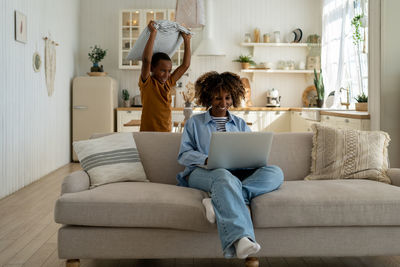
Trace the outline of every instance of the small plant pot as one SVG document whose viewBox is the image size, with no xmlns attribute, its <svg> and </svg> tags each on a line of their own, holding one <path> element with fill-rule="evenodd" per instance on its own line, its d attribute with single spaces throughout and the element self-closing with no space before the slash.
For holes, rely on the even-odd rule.
<svg viewBox="0 0 400 267">
<path fill-rule="evenodd" d="M 321 108 L 323 106 L 324 102 L 324 100 L 322 99 L 318 99 L 316 100 L 317 102 L 317 107 Z"/>
<path fill-rule="evenodd" d="M 130 100 L 124 100 L 124 107 L 130 107 Z"/>
<path fill-rule="evenodd" d="M 355 103 L 355 107 L 356 111 L 368 111 L 368 102 L 365 102 L 361 103 Z"/>
<path fill-rule="evenodd" d="M 250 63 L 246 62 L 242 62 L 241 64 L 241 68 L 244 69 L 249 69 L 250 65 Z"/>
</svg>

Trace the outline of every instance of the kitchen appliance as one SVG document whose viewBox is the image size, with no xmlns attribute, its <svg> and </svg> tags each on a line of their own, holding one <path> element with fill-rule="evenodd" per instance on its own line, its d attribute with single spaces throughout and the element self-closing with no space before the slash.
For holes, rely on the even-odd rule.
<svg viewBox="0 0 400 267">
<path fill-rule="evenodd" d="M 116 80 L 106 76 L 104 77 L 77 77 L 73 80 L 72 103 L 72 141 L 87 140 L 95 133 L 111 133 L 115 131 L 116 120 L 115 117 L 115 110 L 118 106 L 118 86 Z M 72 149 L 72 157 L 75 162 L 79 160 Z"/>
<path fill-rule="evenodd" d="M 133 98 L 133 106 L 136 107 L 142 107 L 141 96 L 142 95 L 135 95 Z"/>
<path fill-rule="evenodd" d="M 280 105 L 281 96 L 279 94 L 278 90 L 277 90 L 274 88 L 273 88 L 267 91 L 267 102 L 266 106 L 269 107 L 279 107 Z"/>
</svg>

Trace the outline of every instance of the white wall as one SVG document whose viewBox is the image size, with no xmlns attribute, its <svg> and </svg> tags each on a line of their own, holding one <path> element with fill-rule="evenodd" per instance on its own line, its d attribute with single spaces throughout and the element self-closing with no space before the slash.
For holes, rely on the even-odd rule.
<svg viewBox="0 0 400 267">
<path fill-rule="evenodd" d="M 194 82 L 198 76 L 207 71 L 213 70 L 220 71 L 231 71 L 239 73 L 240 69 L 239 64 L 231 61 L 241 54 L 249 54 L 251 49 L 239 46 L 246 32 L 252 33 L 255 27 L 260 28 L 262 34 L 267 32 L 271 33 L 275 30 L 281 31 L 281 38 L 284 39 L 285 34 L 296 28 L 301 28 L 304 33 L 303 41 L 309 34 L 316 33 L 321 35 L 321 22 L 322 0 L 254 0 L 250 1 L 242 0 L 213 0 L 213 34 L 216 39 L 226 51 L 226 57 L 192 57 L 189 80 Z M 135 70 L 118 70 L 118 28 L 119 10 L 124 9 L 147 8 L 175 8 L 176 0 L 155 0 L 151 1 L 127 0 L 81 0 L 80 63 L 79 75 L 86 75 L 91 65 L 87 57 L 89 47 L 97 44 L 109 49 L 109 53 L 102 63 L 109 75 L 118 80 L 120 89 L 127 87 L 133 96 L 139 93 L 137 82 L 141 71 Z M 266 101 L 265 94 L 266 90 L 273 87 L 279 90 L 282 96 L 282 106 L 301 106 L 301 98 L 303 91 L 307 86 L 312 84 L 312 77 L 298 74 L 257 74 L 255 81 L 252 85 L 252 92 L 253 102 L 258 106 L 264 106 Z M 297 59 L 293 49 L 289 50 L 284 48 L 279 50 L 275 48 L 268 49 L 262 48 L 265 53 L 270 53 L 271 58 L 284 60 Z M 198 33 L 193 37 L 193 49 L 197 47 L 202 35 Z M 254 59 L 258 61 L 266 60 L 261 56 Z M 300 48 L 300 54 L 306 52 Z"/>
<path fill-rule="evenodd" d="M 400 167 L 400 122 L 399 117 L 400 111 L 400 107 L 399 103 L 400 99 L 400 80 L 399 47 L 400 39 L 398 27 L 398 12 L 400 9 L 400 1 L 394 0 L 382 0 L 381 11 L 381 73 L 380 116 L 381 130 L 388 132 L 391 137 L 391 142 L 389 148 L 389 154 L 391 167 Z"/>
<path fill-rule="evenodd" d="M 75 75 L 75 65 L 77 61 L 79 0 L 1 0 L 0 5 L 0 105 L 1 118 L 0 125 L 0 198 L 12 193 L 54 170 L 70 162 L 70 94 L 71 80 Z M 42 38 L 50 33 L 55 41 L 61 45 L 57 47 L 57 68 L 55 82 L 55 90 L 52 97 L 48 97 L 45 84 L 44 63 L 44 42 Z M 15 9 L 27 15 L 27 44 L 14 41 L 14 13 Z M 42 57 L 43 64 L 39 73 L 34 72 L 32 66 L 32 56 L 35 51 L 39 52 Z"/>
</svg>

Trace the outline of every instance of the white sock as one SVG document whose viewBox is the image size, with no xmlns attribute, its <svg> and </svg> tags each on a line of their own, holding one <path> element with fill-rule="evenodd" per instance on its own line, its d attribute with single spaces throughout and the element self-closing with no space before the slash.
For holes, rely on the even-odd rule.
<svg viewBox="0 0 400 267">
<path fill-rule="evenodd" d="M 244 237 L 234 243 L 234 245 L 236 250 L 236 254 L 238 258 L 243 259 L 247 258 L 250 254 L 254 254 L 258 252 L 260 249 L 261 248 L 259 244 L 251 241 L 248 237 Z"/>
<path fill-rule="evenodd" d="M 206 210 L 206 214 L 207 220 L 211 223 L 215 223 L 215 214 L 213 204 L 212 206 L 211 198 L 206 198 L 202 200 L 202 204 L 203 204 Z"/>
</svg>

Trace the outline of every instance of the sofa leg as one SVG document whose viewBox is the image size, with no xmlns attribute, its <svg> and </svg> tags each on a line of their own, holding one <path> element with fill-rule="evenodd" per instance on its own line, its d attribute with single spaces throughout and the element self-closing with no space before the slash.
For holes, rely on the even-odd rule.
<svg viewBox="0 0 400 267">
<path fill-rule="evenodd" d="M 254 257 L 247 257 L 245 261 L 245 267 L 259 267 L 259 262 L 258 258 Z"/>
<path fill-rule="evenodd" d="M 80 265 L 80 260 L 78 259 L 68 259 L 66 262 L 66 267 L 79 267 Z"/>
</svg>

